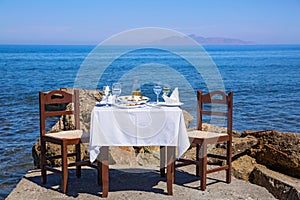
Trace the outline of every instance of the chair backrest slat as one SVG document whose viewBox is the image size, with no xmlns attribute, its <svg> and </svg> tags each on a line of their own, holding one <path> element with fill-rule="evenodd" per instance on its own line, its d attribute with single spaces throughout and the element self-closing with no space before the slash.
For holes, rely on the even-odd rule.
<svg viewBox="0 0 300 200">
<path fill-rule="evenodd" d="M 58 90 L 53 90 L 45 94 L 44 92 L 44 103 L 47 104 L 60 104 L 74 102 L 73 97 L 73 95 L 64 91 Z"/>
<path fill-rule="evenodd" d="M 212 111 L 202 110 L 202 114 L 205 115 L 210 115 L 221 116 L 225 116 L 226 118 L 227 114 L 228 113 L 222 112 L 216 112 Z"/>
<path fill-rule="evenodd" d="M 74 114 L 74 111 L 71 111 L 68 110 L 64 111 L 46 111 L 44 114 L 45 117 L 56 116 L 66 115 L 70 115 Z"/>
<path fill-rule="evenodd" d="M 205 103 L 222 104 L 227 104 L 227 97 L 225 93 L 221 91 L 213 91 L 207 94 L 202 94 L 201 99 L 202 97 L 202 102 Z"/>
</svg>

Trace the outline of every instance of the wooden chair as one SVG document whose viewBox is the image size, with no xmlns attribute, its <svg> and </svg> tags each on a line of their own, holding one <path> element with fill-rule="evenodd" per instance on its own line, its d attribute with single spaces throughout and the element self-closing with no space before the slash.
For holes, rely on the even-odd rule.
<svg viewBox="0 0 300 200">
<path fill-rule="evenodd" d="M 80 130 L 79 107 L 79 91 L 74 89 L 74 95 L 61 90 L 53 90 L 49 92 L 39 92 L 40 118 L 40 131 L 41 153 L 41 164 L 40 162 L 42 183 L 45 184 L 47 181 L 47 171 L 51 171 L 55 173 L 61 174 L 62 178 L 62 192 L 66 193 L 67 189 L 68 175 L 68 166 L 76 166 L 76 176 L 79 178 L 81 175 L 81 165 L 88 165 L 98 169 L 98 181 L 99 183 L 101 173 L 99 167 L 91 164 L 89 160 L 81 160 L 81 153 L 80 148 L 81 138 L 83 134 L 82 130 Z M 74 130 L 61 130 L 61 131 L 53 133 L 47 133 L 46 129 L 47 123 L 46 125 L 47 118 L 51 117 L 56 117 L 56 119 L 60 118 L 65 124 L 67 117 L 74 119 Z M 61 149 L 61 155 L 47 155 L 46 150 L 46 143 L 51 143 L 59 145 Z M 55 159 L 61 159 L 62 163 L 62 168 L 60 170 L 51 166 L 47 163 Z M 68 153 L 68 148 L 69 144 L 75 146 L 75 152 Z M 72 157 L 71 156 L 75 157 L 75 162 L 68 163 L 68 157 Z M 66 125 L 62 127 L 66 129 Z"/>
<path fill-rule="evenodd" d="M 206 186 L 206 180 L 207 174 L 223 170 L 226 170 L 226 182 L 229 183 L 231 182 L 232 158 L 232 120 L 233 98 L 233 93 L 229 92 L 227 96 L 226 93 L 219 91 L 214 91 L 207 94 L 202 94 L 202 90 L 198 90 L 197 94 L 198 108 L 198 116 L 197 129 L 192 131 L 187 131 L 192 145 L 196 146 L 196 160 L 190 160 L 181 158 L 177 160 L 175 167 L 179 167 L 192 164 L 196 164 L 196 175 L 201 177 L 200 189 L 205 192 Z M 219 133 L 206 131 L 202 131 L 203 115 L 209 115 L 211 121 L 215 116 L 219 117 L 226 121 L 227 127 L 227 133 Z M 218 143 L 220 142 L 226 142 L 227 145 L 226 150 L 226 155 L 213 155 L 207 153 L 207 145 L 210 144 Z M 207 169 L 207 157 L 213 157 L 226 160 L 226 164 L 222 166 L 215 167 L 211 169 Z M 223 103 L 223 109 L 221 108 Z M 226 107 L 224 111 L 224 106 Z"/>
</svg>

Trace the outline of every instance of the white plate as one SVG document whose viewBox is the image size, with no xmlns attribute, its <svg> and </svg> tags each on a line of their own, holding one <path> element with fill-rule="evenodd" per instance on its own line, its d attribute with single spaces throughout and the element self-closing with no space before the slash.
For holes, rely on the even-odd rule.
<svg viewBox="0 0 300 200">
<path fill-rule="evenodd" d="M 95 105 L 97 107 L 106 106 L 106 103 L 96 102 Z M 109 102 L 108 105 L 111 105 Z"/>
<path fill-rule="evenodd" d="M 133 103 L 137 104 L 141 104 L 145 103 L 149 101 L 149 98 L 144 96 L 142 96 L 141 100 L 138 100 L 138 101 L 134 99 L 133 99 L 131 95 L 127 95 L 129 96 L 122 96 L 118 97 L 118 101 L 122 102 L 123 103 L 129 104 Z"/>
<path fill-rule="evenodd" d="M 183 105 L 185 103 L 180 102 L 178 103 L 168 104 L 165 102 L 160 102 L 156 105 L 163 106 L 174 107 L 178 107 Z"/>
<path fill-rule="evenodd" d="M 144 105 L 138 104 L 123 103 L 119 104 L 115 104 L 113 105 L 119 108 L 128 109 L 130 109 L 144 107 Z"/>
</svg>

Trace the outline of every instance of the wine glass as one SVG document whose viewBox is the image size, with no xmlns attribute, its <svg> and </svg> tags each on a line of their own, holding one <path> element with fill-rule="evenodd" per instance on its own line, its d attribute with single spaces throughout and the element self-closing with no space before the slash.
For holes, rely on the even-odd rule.
<svg viewBox="0 0 300 200">
<path fill-rule="evenodd" d="M 167 84 L 166 83 L 163 87 L 163 90 L 162 88 L 163 95 L 168 96 L 168 94 L 169 94 L 171 89 L 169 85 Z"/>
<path fill-rule="evenodd" d="M 119 83 L 113 83 L 112 88 L 112 93 L 115 97 L 117 99 L 121 93 L 122 89 L 121 91 L 121 84 Z"/>
<path fill-rule="evenodd" d="M 157 100 L 156 102 L 158 105 L 159 101 L 159 94 L 161 93 L 162 89 L 163 88 L 159 85 L 155 85 L 153 88 L 153 90 L 157 97 Z"/>
<path fill-rule="evenodd" d="M 108 107 L 108 97 L 110 93 L 110 87 L 108 86 L 103 86 L 103 89 L 104 95 L 106 98 L 106 107 Z"/>
</svg>

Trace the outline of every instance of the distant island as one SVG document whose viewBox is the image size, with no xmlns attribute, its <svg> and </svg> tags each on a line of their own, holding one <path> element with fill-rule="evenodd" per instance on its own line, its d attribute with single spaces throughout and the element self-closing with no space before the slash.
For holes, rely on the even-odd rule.
<svg viewBox="0 0 300 200">
<path fill-rule="evenodd" d="M 254 42 L 240 40 L 240 39 L 229 38 L 217 37 L 207 37 L 207 38 L 195 35 L 196 34 L 192 34 L 188 36 L 190 37 L 202 45 L 247 45 L 254 44 Z"/>
<path fill-rule="evenodd" d="M 148 41 L 150 42 L 144 42 L 140 44 L 145 45 L 186 45 L 193 44 L 193 42 L 189 39 L 187 39 L 187 37 L 192 39 L 202 45 L 250 45 L 255 44 L 254 42 L 241 40 L 241 39 L 228 38 L 220 37 L 206 37 L 198 36 L 194 34 L 193 34 L 185 36 L 179 35 L 177 35 L 171 36 L 156 40 Z"/>
</svg>

